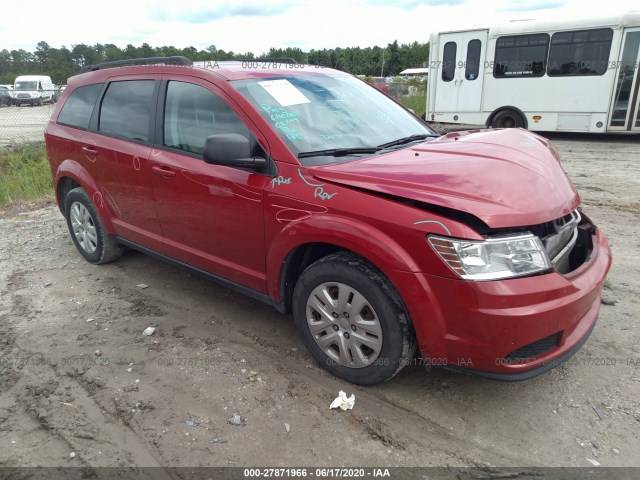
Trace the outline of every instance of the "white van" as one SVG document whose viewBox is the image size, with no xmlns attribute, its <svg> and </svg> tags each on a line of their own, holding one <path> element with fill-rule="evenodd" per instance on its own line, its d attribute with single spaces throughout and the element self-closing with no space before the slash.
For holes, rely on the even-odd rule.
<svg viewBox="0 0 640 480">
<path fill-rule="evenodd" d="M 47 102 L 54 103 L 54 97 L 55 87 L 50 77 L 41 75 L 24 75 L 16 78 L 14 85 L 14 104 L 20 106 L 21 104 L 36 105 L 42 105 Z"/>
</svg>

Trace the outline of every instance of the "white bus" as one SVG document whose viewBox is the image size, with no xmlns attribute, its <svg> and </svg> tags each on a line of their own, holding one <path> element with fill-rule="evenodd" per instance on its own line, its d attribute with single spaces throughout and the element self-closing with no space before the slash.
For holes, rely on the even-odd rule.
<svg viewBox="0 0 640 480">
<path fill-rule="evenodd" d="M 432 34 L 430 39 L 429 84 L 425 117 L 427 121 L 482 125 L 495 128 L 520 127 L 535 131 L 599 132 L 640 132 L 640 78 L 638 65 L 640 60 L 640 10 L 606 18 L 560 22 L 520 21 L 503 26 Z"/>
</svg>

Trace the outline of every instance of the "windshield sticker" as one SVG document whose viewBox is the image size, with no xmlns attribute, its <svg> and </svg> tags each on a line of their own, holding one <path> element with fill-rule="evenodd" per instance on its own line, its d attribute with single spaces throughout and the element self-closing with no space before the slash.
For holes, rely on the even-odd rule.
<svg viewBox="0 0 640 480">
<path fill-rule="evenodd" d="M 448 235 L 451 235 L 451 233 L 449 229 L 442 223 L 438 221 L 434 220 L 424 220 L 420 221 L 414 222 L 414 225 L 429 223 L 433 223 L 438 225 L 442 227 Z"/>
<path fill-rule="evenodd" d="M 260 104 L 262 109 L 269 114 L 269 118 L 276 128 L 282 131 L 286 135 L 289 140 L 300 140 L 304 137 L 296 130 L 294 125 L 299 124 L 299 120 L 297 117 L 296 113 L 288 111 L 287 109 L 279 107 L 273 107 L 268 104 Z"/>
<path fill-rule="evenodd" d="M 305 95 L 286 79 L 280 79 L 271 81 L 257 82 L 282 106 L 286 106 L 297 105 L 307 103 L 311 102 L 304 96 Z"/>
</svg>

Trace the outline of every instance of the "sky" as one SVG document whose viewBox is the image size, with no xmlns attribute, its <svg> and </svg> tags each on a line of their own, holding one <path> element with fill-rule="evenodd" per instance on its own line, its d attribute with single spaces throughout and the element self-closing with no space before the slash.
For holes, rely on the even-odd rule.
<svg viewBox="0 0 640 480">
<path fill-rule="evenodd" d="M 199 51 L 213 45 L 220 49 L 237 53 L 252 52 L 257 55 L 274 48 L 298 47 L 303 50 L 343 47 L 385 46 L 397 39 L 399 43 L 428 42 L 430 33 L 436 31 L 495 25 L 515 20 L 530 19 L 596 17 L 640 9 L 639 0 L 611 0 L 605 1 L 571 0 L 325 0 L 321 2 L 308 0 L 137 0 L 111 0 L 107 2 L 90 2 L 86 0 L 30 0 L 27 6 L 15 6 L 8 10 L 17 11 L 24 7 L 26 15 L 1 15 L 0 20 L 0 49 L 34 51 L 38 42 L 43 41 L 56 48 L 82 43 L 91 45 L 112 43 L 122 48 L 131 43 L 136 47 L 146 43 L 152 46 L 196 47 Z"/>
</svg>

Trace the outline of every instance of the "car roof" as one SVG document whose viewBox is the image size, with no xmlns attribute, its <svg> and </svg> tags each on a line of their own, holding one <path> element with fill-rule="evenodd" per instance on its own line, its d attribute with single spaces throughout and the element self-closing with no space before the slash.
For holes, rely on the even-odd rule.
<svg viewBox="0 0 640 480">
<path fill-rule="evenodd" d="M 129 75 L 155 75 L 180 73 L 205 78 L 213 76 L 223 80 L 230 81 L 257 78 L 265 79 L 286 76 L 296 76 L 313 74 L 322 75 L 350 75 L 344 72 L 321 66 L 307 65 L 283 62 L 279 63 L 254 60 L 242 61 L 217 61 L 213 60 L 196 62 L 192 65 L 134 65 L 107 67 L 79 74 L 69 79 L 68 85 L 101 83 L 114 76 Z"/>
<path fill-rule="evenodd" d="M 194 62 L 193 67 L 213 71 L 217 73 L 222 77 L 228 80 L 235 80 L 257 78 L 273 77 L 286 75 L 287 76 L 307 75 L 310 73 L 332 75 L 348 74 L 327 67 L 286 62 L 251 60 L 247 61 L 224 61 L 218 62 L 214 61 Z"/>
</svg>

